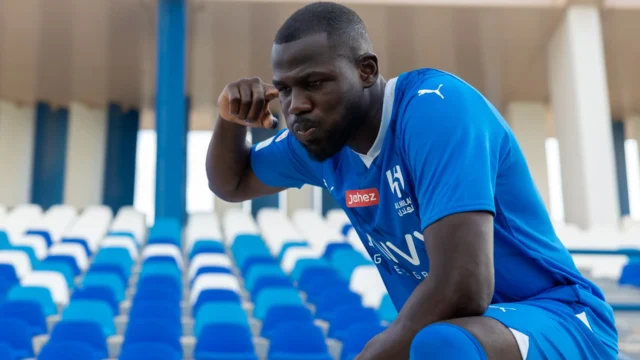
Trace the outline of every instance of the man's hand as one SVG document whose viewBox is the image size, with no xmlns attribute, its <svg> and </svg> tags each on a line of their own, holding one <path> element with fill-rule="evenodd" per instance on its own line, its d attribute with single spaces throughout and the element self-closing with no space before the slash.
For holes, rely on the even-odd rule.
<svg viewBox="0 0 640 360">
<path fill-rule="evenodd" d="M 384 331 L 374 337 L 367 343 L 365 347 L 353 360 L 379 360 L 396 359 L 400 360 L 409 359 L 409 350 L 414 336 L 405 336 L 409 333 L 413 333 L 413 331 L 406 329 L 401 329 L 397 326 L 393 324 Z"/>
<path fill-rule="evenodd" d="M 244 78 L 226 85 L 218 99 L 218 109 L 220 118 L 232 122 L 243 125 L 252 127 L 273 128 L 277 127 L 277 120 L 273 117 L 268 104 L 279 96 L 278 91 L 271 85 L 265 83 L 259 78 L 255 77 L 253 78 Z"/>
</svg>

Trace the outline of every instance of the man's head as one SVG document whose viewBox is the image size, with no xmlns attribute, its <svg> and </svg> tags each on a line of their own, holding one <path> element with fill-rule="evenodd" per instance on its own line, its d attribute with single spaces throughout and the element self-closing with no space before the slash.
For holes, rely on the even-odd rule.
<svg viewBox="0 0 640 360">
<path fill-rule="evenodd" d="M 272 52 L 273 83 L 280 92 L 280 100 L 289 130 L 298 138 L 313 157 L 321 161 L 333 156 L 349 141 L 352 136 L 365 122 L 370 111 L 368 89 L 378 81 L 378 66 L 365 25 L 355 12 L 341 5 L 328 2 L 319 2 L 305 6 L 293 14 L 282 26 L 276 35 Z"/>
</svg>

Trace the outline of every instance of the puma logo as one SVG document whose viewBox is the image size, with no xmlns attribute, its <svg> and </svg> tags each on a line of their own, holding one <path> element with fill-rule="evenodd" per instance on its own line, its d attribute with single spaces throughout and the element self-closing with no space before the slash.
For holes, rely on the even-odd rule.
<svg viewBox="0 0 640 360">
<path fill-rule="evenodd" d="M 443 99 L 444 99 L 444 97 L 440 92 L 440 90 L 443 85 L 441 83 L 438 88 L 434 90 L 428 89 L 419 90 L 418 93 L 419 96 L 426 94 L 434 93 L 435 94 L 439 96 Z"/>
</svg>

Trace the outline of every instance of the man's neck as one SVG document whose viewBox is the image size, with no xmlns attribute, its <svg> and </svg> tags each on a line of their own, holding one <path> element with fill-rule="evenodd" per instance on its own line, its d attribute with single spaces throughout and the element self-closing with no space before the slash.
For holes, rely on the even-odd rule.
<svg viewBox="0 0 640 360">
<path fill-rule="evenodd" d="M 381 124 L 383 110 L 385 91 L 385 87 L 387 82 L 381 75 L 377 82 L 369 90 L 369 103 L 368 107 L 369 111 L 366 115 L 366 119 L 363 125 L 354 135 L 349 141 L 348 146 L 354 151 L 361 154 L 367 154 L 375 142 L 379 132 Z"/>
</svg>

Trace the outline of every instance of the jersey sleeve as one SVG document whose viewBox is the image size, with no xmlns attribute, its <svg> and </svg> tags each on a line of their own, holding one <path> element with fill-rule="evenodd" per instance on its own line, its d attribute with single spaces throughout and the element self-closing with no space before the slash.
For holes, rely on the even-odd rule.
<svg viewBox="0 0 640 360">
<path fill-rule="evenodd" d="M 299 142 L 294 137 L 290 135 L 288 130 L 285 128 L 272 137 L 252 146 L 250 157 L 250 161 L 252 169 L 258 178 L 267 185 L 275 187 L 290 187 L 300 188 L 306 184 L 318 186 L 322 186 L 321 177 L 322 168 L 320 163 L 313 160 Z"/>
<path fill-rule="evenodd" d="M 442 218 L 455 213 L 473 211 L 487 211 L 495 214 L 495 203 L 494 198 L 499 164 L 509 145 L 506 129 L 498 112 L 474 89 L 462 81 L 450 76 L 438 76 L 426 81 L 412 94 L 403 116 L 403 147 L 415 188 L 422 229 Z"/>
</svg>

